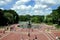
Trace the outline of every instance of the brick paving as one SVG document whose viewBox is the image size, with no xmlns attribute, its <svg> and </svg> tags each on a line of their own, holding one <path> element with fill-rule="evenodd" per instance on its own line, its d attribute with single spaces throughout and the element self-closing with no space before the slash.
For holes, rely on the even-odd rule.
<svg viewBox="0 0 60 40">
<path fill-rule="evenodd" d="M 0 40 L 56 40 L 56 37 L 59 36 L 60 36 L 60 31 L 53 30 L 49 32 L 48 31 L 44 31 L 49 27 L 44 27 L 44 25 L 38 29 L 37 28 L 35 29 L 30 28 L 32 29 L 25 28 L 21 28 L 15 27 L 16 26 L 18 25 L 13 26 L 13 29 L 14 27 L 13 31 L 10 31 L 6 33 L 4 33 L 5 35 L 1 37 L 0 36 Z M 51 29 L 50 27 L 49 31 Z M 2 35 L 1 32 L 0 34 Z"/>
</svg>

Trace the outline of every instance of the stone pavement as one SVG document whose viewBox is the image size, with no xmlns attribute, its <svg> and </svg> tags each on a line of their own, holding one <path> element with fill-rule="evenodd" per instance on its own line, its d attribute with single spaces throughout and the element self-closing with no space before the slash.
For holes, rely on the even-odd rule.
<svg viewBox="0 0 60 40">
<path fill-rule="evenodd" d="M 49 31 L 50 29 L 52 29 L 51 27 L 49 30 L 48 28 L 47 26 L 45 27 L 42 25 L 43 26 L 38 29 L 37 28 L 35 29 L 29 28 L 31 29 L 25 28 L 20 28 L 16 26 L 18 25 L 16 25 L 11 27 L 13 27 L 13 30 L 11 30 L 8 32 L 6 31 L 5 33 L 0 31 L 0 34 L 4 36 L 2 36 L 1 35 L 0 40 L 56 40 L 56 37 L 60 37 L 60 31 L 53 30 Z M 46 28 L 47 29 L 48 29 L 48 30 L 47 32 Z"/>
</svg>

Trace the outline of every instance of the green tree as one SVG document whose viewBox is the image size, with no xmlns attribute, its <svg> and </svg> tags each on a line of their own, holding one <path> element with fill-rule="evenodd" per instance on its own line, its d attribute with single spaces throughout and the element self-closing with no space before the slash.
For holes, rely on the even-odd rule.
<svg viewBox="0 0 60 40">
<path fill-rule="evenodd" d="M 29 21 L 31 18 L 31 16 L 29 15 L 20 15 L 19 18 L 20 21 Z"/>
<path fill-rule="evenodd" d="M 3 25 L 1 26 L 11 24 L 18 23 L 19 19 L 19 15 L 13 10 L 1 10 L 0 8 L 0 25 Z"/>
<path fill-rule="evenodd" d="M 32 20 L 30 21 L 37 23 L 39 23 L 40 22 L 38 17 L 34 17 L 30 19 Z"/>
</svg>

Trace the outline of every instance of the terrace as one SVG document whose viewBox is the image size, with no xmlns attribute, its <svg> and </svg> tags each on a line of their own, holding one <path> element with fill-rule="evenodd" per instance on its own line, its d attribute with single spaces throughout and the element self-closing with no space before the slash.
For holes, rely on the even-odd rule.
<svg viewBox="0 0 60 40">
<path fill-rule="evenodd" d="M 44 31 L 49 28 L 46 25 L 42 25 L 41 23 L 40 28 L 39 29 L 37 28 L 34 29 L 34 28 L 31 28 L 29 29 L 29 28 L 20 28 L 20 27 L 17 27 L 18 25 L 17 24 L 15 25 L 14 26 L 12 24 L 13 30 L 10 30 L 8 33 L 7 31 L 5 32 L 5 33 L 3 32 L 2 33 L 6 34 L 1 37 L 0 37 L 0 40 L 58 40 L 58 39 L 56 39 L 56 37 L 60 37 L 60 31 L 57 31 L 53 29 L 51 31 L 48 32 L 48 31 Z M 49 30 L 50 30 L 50 29 Z M 7 33 L 6 32 L 7 32 Z"/>
</svg>

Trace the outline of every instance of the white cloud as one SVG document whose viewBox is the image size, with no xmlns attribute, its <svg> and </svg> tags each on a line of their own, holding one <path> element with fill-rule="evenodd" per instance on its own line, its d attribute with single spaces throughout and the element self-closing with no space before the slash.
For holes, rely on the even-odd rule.
<svg viewBox="0 0 60 40">
<path fill-rule="evenodd" d="M 16 11 L 17 13 L 21 15 L 23 14 L 26 15 L 24 14 L 36 15 L 46 15 L 51 13 L 52 12 L 52 8 L 49 7 L 52 6 L 59 4 L 60 2 L 59 0 L 33 0 L 35 1 L 35 5 L 33 6 L 29 5 L 27 6 L 24 4 L 28 2 L 32 0 L 20 0 L 16 2 L 16 5 L 15 3 L 11 9 Z"/>
<path fill-rule="evenodd" d="M 48 5 L 36 4 L 35 4 L 34 8 L 38 9 L 39 8 L 46 8 L 47 6 Z"/>
<path fill-rule="evenodd" d="M 32 7 L 31 6 L 21 5 L 19 8 L 22 10 L 28 10 Z"/>
<path fill-rule="evenodd" d="M 53 10 L 50 8 L 46 8 L 48 9 L 44 9 L 47 10 Z"/>
<path fill-rule="evenodd" d="M 22 2 L 27 2 L 31 0 L 29 0 L 19 0 Z"/>
<path fill-rule="evenodd" d="M 43 2 L 51 4 L 56 4 L 55 0 L 43 0 Z"/>
<path fill-rule="evenodd" d="M 24 4 L 27 2 L 32 1 L 30 0 L 18 0 L 15 5 L 19 5 Z"/>
<path fill-rule="evenodd" d="M 0 0 L 0 6 L 6 5 L 7 4 L 13 0 Z"/>
<path fill-rule="evenodd" d="M 5 0 L 5 2 L 11 2 L 13 0 Z"/>
<path fill-rule="evenodd" d="M 4 8 L 0 8 L 0 9 L 4 10 Z"/>
<path fill-rule="evenodd" d="M 27 10 L 31 9 L 31 8 L 30 4 L 29 6 L 23 5 L 19 5 L 21 6 L 16 6 L 10 9 L 14 10 L 18 9 L 19 10 Z"/>
<path fill-rule="evenodd" d="M 0 5 L 2 5 L 7 4 L 3 1 L 0 1 Z"/>
<path fill-rule="evenodd" d="M 54 4 L 60 4 L 60 0 L 34 0 L 37 4 L 42 3 Z"/>
</svg>

